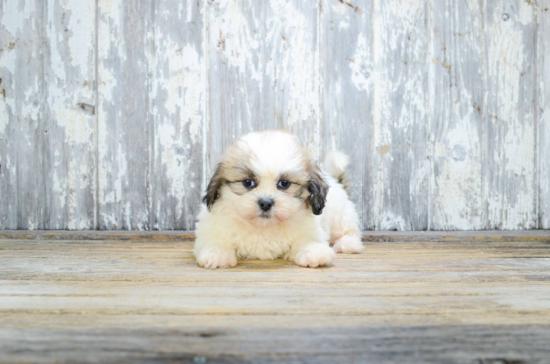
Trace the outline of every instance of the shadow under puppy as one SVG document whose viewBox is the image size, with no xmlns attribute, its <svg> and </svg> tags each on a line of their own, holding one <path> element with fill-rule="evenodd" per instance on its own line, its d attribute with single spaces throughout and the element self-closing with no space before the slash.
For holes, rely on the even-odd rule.
<svg viewBox="0 0 550 364">
<path fill-rule="evenodd" d="M 272 130 L 247 134 L 225 151 L 208 186 L 203 205 L 198 217 L 194 254 L 199 265 L 209 269 L 235 267 L 238 259 L 275 259 L 280 257 L 291 260 L 304 267 L 314 267 L 330 265 L 335 259 L 335 253 L 360 253 L 363 248 L 357 213 L 345 190 L 345 172 L 350 160 L 346 155 L 335 151 L 329 153 L 325 161 L 326 172 L 320 170 L 316 163 L 309 156 L 296 137 L 285 131 Z"/>
</svg>

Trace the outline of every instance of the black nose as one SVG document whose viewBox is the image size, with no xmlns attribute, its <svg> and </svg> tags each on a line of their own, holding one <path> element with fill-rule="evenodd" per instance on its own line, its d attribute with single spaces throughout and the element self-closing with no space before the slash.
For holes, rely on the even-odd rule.
<svg viewBox="0 0 550 364">
<path fill-rule="evenodd" d="M 274 204 L 274 201 L 271 199 L 262 199 L 258 201 L 258 203 L 261 209 L 262 210 L 266 212 L 269 211 Z"/>
</svg>

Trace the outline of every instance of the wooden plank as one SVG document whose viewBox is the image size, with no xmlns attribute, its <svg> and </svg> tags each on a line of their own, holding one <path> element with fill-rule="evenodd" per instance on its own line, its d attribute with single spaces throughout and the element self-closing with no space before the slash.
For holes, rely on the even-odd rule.
<svg viewBox="0 0 550 364">
<path fill-rule="evenodd" d="M 343 150 L 350 157 L 349 180 L 349 192 L 351 200 L 355 202 L 363 229 L 370 230 L 375 226 L 371 197 L 373 193 L 372 167 L 371 163 L 373 152 L 373 133 L 371 121 L 373 117 L 372 103 L 374 90 L 373 86 L 372 13 L 372 0 L 357 1 L 352 4 L 344 2 L 321 0 L 320 33 L 321 101 L 321 145 L 324 156 L 329 149 Z"/>
<path fill-rule="evenodd" d="M 209 91 L 208 164 L 205 174 L 210 174 L 224 149 L 242 135 L 252 131 L 273 128 L 285 128 L 296 134 L 311 152 L 313 156 L 318 156 L 319 144 L 319 83 L 317 19 L 319 10 L 317 4 L 294 0 L 280 2 L 238 1 L 221 0 L 209 2 L 208 13 Z"/>
<path fill-rule="evenodd" d="M 537 28 L 535 16 L 535 7 L 532 2 L 504 0 L 489 0 L 486 7 L 487 67 L 487 135 L 486 186 L 488 205 L 488 229 L 535 229 L 537 220 L 536 205 L 535 155 L 536 123 L 535 115 L 536 51 Z"/>
<path fill-rule="evenodd" d="M 0 338 L 0 361 L 4 363 L 34 362 L 41 363 L 68 362 L 259 362 L 405 362 L 488 363 L 505 362 L 544 363 L 548 356 L 547 342 L 550 335 L 550 293 L 548 289 L 550 254 L 545 242 L 505 242 L 409 243 L 405 244 L 369 243 L 362 255 L 340 255 L 333 268 L 303 269 L 285 261 L 247 261 L 230 270 L 212 271 L 197 267 L 191 256 L 192 242 L 128 241 L 31 241 L 6 239 L 0 241 Z"/>
<path fill-rule="evenodd" d="M 449 231 L 405 232 L 389 232 L 385 231 L 377 232 L 365 232 L 363 236 L 363 241 L 386 242 L 462 242 L 464 243 L 477 241 L 478 242 L 489 242 L 506 241 L 510 242 L 529 241 L 533 241 L 550 242 L 550 231 L 536 231 L 532 230 L 512 231 L 489 231 Z"/>
<path fill-rule="evenodd" d="M 46 193 L 40 197 L 44 202 L 44 219 L 42 223 L 45 229 L 94 229 L 94 188 L 95 178 L 94 155 L 95 75 L 95 24 L 96 4 L 95 0 L 70 0 L 62 2 L 45 2 L 45 20 L 44 65 L 45 91 L 44 130 L 42 136 L 44 140 L 43 161 L 42 167 Z"/>
<path fill-rule="evenodd" d="M 98 228 L 109 230 L 142 230 L 151 228 L 150 200 L 151 196 L 150 159 L 152 136 L 149 97 L 150 82 L 149 71 L 152 48 L 152 11 L 151 4 L 135 0 L 98 0 L 98 103 L 97 107 L 98 137 L 97 151 L 98 155 Z"/>
<path fill-rule="evenodd" d="M 460 325 L 437 327 L 418 326 L 409 327 L 354 327 L 324 329 L 295 327 L 283 329 L 261 328 L 256 329 L 220 327 L 205 329 L 198 326 L 188 329 L 177 327 L 166 329 L 154 329 L 146 327 L 135 329 L 120 326 L 115 329 L 78 331 L 60 328 L 46 329 L 1 330 L 0 358 L 4 363 L 23 362 L 51 363 L 56 362 L 110 363 L 125 361 L 141 363 L 199 362 L 218 363 L 335 363 L 359 362 L 364 363 L 424 363 L 428 362 L 461 363 L 545 363 L 548 353 L 546 347 L 550 329 L 549 325 Z"/>
<path fill-rule="evenodd" d="M 114 330 L 122 328 L 133 330 L 145 328 L 159 330 L 182 329 L 188 331 L 190 335 L 202 333 L 213 333 L 219 330 L 226 331 L 228 327 L 250 329 L 264 328 L 279 329 L 298 329 L 298 325 L 302 328 L 313 329 L 344 328 L 372 327 L 388 327 L 403 328 L 409 326 L 418 326 L 429 327 L 449 325 L 489 325 L 498 320 L 510 327 L 517 325 L 545 325 L 546 321 L 537 321 L 536 315 L 500 315 L 496 313 L 490 316 L 485 316 L 473 314 L 465 314 L 459 317 L 451 315 L 433 315 L 427 320 L 425 315 L 367 315 L 363 316 L 303 315 L 299 316 L 241 315 L 171 315 L 167 314 L 141 315 L 90 314 L 83 312 L 77 314 L 33 313 L 24 314 L 20 313 L 2 314 L 2 328 L 7 329 L 59 329 Z"/>
<path fill-rule="evenodd" d="M 194 241 L 195 237 L 194 232 L 174 231 L 165 231 L 161 232 L 155 231 L 148 232 L 122 231 L 32 231 L 13 231 L 5 230 L 0 232 L 0 239 L 14 239 L 37 240 L 89 240 L 87 241 L 104 240 L 141 241 L 145 240 L 149 241 L 168 240 L 185 241 L 190 240 Z"/>
<path fill-rule="evenodd" d="M 437 231 L 419 232 L 368 231 L 363 233 L 363 241 L 368 242 L 485 242 L 550 242 L 550 230 L 524 230 L 522 231 L 451 231 L 441 232 Z M 25 231 L 15 231 L 5 230 L 0 232 L 0 239 L 23 240 L 74 240 L 79 241 L 83 240 L 94 241 L 101 240 L 146 241 L 194 241 L 196 235 L 191 231 L 136 232 L 124 231 Z"/>
<path fill-rule="evenodd" d="M 232 284 L 223 280 L 203 283 L 198 278 L 193 282 L 101 282 L 49 281 L 47 285 L 41 282 L 2 281 L 0 308 L 0 315 L 31 314 L 47 315 L 52 314 L 72 315 L 84 312 L 88 315 L 215 315 L 345 316 L 414 315 L 439 316 L 444 315 L 489 316 L 493 313 L 498 313 L 499 317 L 512 316 L 537 316 L 540 321 L 550 324 L 550 309 L 547 303 L 550 296 L 545 284 L 540 282 L 516 282 L 512 280 L 497 282 L 486 282 L 469 287 L 465 281 L 431 282 L 428 288 L 426 284 L 412 284 L 406 281 L 358 283 L 341 286 L 337 281 L 313 284 L 306 280 L 291 282 L 267 282 L 259 293 L 258 286 L 262 282 L 243 282 L 236 277 Z M 350 276 L 355 273 L 355 269 L 339 273 Z M 316 305 L 317 301 L 323 301 L 323 305 Z"/>
<path fill-rule="evenodd" d="M 154 27 L 155 43 L 154 85 L 152 95 L 154 122 L 154 157 L 152 171 L 153 197 L 151 201 L 154 219 L 151 229 L 170 230 L 193 230 L 199 209 L 202 190 L 203 168 L 203 128 L 205 121 L 205 103 L 207 83 L 203 45 L 204 29 L 203 15 L 206 10 L 206 2 L 188 1 L 174 2 L 159 1 L 154 3 L 155 23 Z"/>
<path fill-rule="evenodd" d="M 539 114 L 538 147 L 539 197 L 538 205 L 539 219 L 538 228 L 545 229 L 550 229 L 550 160 L 549 156 L 550 146 L 550 36 L 550 0 L 540 0 L 538 8 L 538 42 L 537 46 L 538 66 L 538 78 L 536 83 L 538 88 L 538 110 Z"/>
<path fill-rule="evenodd" d="M 42 44 L 44 27 L 43 2 L 30 0 L 23 3 L 17 0 L 2 0 L 0 4 L 1 21 L 0 26 L 0 142 L 0 229 L 45 229 L 44 195 L 46 191 L 43 177 L 44 169 L 44 150 L 43 135 L 46 129 L 44 123 L 43 49 Z"/>
<path fill-rule="evenodd" d="M 222 280 L 212 285 L 204 286 L 200 281 L 192 282 L 165 282 L 161 285 L 154 282 L 115 282 L 93 281 L 86 282 L 72 281 L 51 281 L 46 285 L 40 281 L 29 281 L 24 284 L 17 280 L 3 280 L 0 295 L 8 298 L 27 297 L 31 300 L 35 300 L 41 297 L 63 299 L 77 300 L 81 298 L 90 299 L 100 297 L 107 297 L 112 298 L 130 296 L 136 297 L 147 296 L 149 300 L 159 298 L 168 299 L 172 296 L 190 297 L 195 296 L 202 298 L 226 296 L 231 297 L 251 297 L 252 290 L 257 286 L 251 282 L 237 282 L 227 287 Z M 337 298 L 341 296 L 352 297 L 368 297 L 381 299 L 385 297 L 432 297 L 440 295 L 447 297 L 482 297 L 490 299 L 502 300 L 517 295 L 527 294 L 533 297 L 540 298 L 547 295 L 544 282 L 507 282 L 503 283 L 487 282 L 476 282 L 469 284 L 462 282 L 457 282 L 451 285 L 443 283 L 407 285 L 400 282 L 371 283 L 367 286 L 356 282 L 347 282 L 337 287 L 303 281 L 301 287 L 285 286 L 284 282 L 272 282 L 265 285 L 265 297 L 277 297 L 273 299 L 288 297 L 308 297 L 308 296 Z M 512 303 L 522 305 L 519 301 Z M 288 311 L 288 315 L 296 314 Z M 464 307 L 459 309 L 472 309 Z"/>
<path fill-rule="evenodd" d="M 508 241 L 490 241 L 468 240 L 453 242 L 406 241 L 403 245 L 385 241 L 375 242 L 366 242 L 365 246 L 372 252 L 386 256 L 393 254 L 405 254 L 429 247 L 430 251 L 417 252 L 424 258 L 429 254 L 430 256 L 442 253 L 465 257 L 481 254 L 480 258 L 510 257 L 517 256 L 536 257 L 531 254 L 548 254 L 548 239 L 544 240 Z M 10 252 L 30 250 L 38 252 L 53 250 L 57 252 L 50 254 L 56 254 L 64 257 L 68 254 L 79 251 L 84 255 L 88 252 L 99 250 L 103 252 L 122 252 L 129 249 L 138 253 L 151 254 L 155 251 L 163 253 L 169 252 L 178 253 L 188 258 L 192 257 L 191 252 L 195 243 L 191 240 L 158 240 L 144 236 L 141 241 L 137 240 L 128 240 L 116 242 L 111 240 L 0 240 L 0 247 L 4 255 Z M 337 255 L 342 259 L 367 259 L 361 255 L 345 255 Z M 276 265 L 281 263 L 269 263 L 272 261 L 257 261 L 263 264 Z M 486 256 L 487 252 L 492 252 L 497 255 Z M 171 255 L 170 259 L 180 259 Z M 375 259 L 375 256 L 369 256 L 368 259 Z M 20 254 L 30 254 L 23 252 Z"/>
<path fill-rule="evenodd" d="M 326 284 L 335 288 L 350 284 L 360 292 L 362 287 L 369 288 L 374 284 L 386 284 L 388 290 L 392 283 L 429 285 L 484 282 L 494 285 L 506 285 L 508 281 L 521 282 L 526 285 L 550 279 L 548 243 L 538 242 L 512 243 L 503 242 L 487 243 L 410 243 L 404 244 L 370 243 L 366 246 L 367 255 L 339 255 L 334 267 L 309 270 L 301 268 L 286 260 L 265 261 L 241 260 L 236 268 L 222 271 L 205 270 L 197 266 L 191 251 L 193 242 L 119 242 L 115 244 L 109 241 L 97 242 L 11 241 L 0 241 L 0 256 L 4 263 L 0 268 L 0 280 L 26 280 L 78 282 L 113 282 L 120 281 L 161 285 L 171 282 L 206 285 L 213 288 L 217 284 L 234 286 L 235 282 L 254 284 L 260 284 L 265 287 L 270 284 L 300 284 L 300 289 L 309 284 Z"/>
<path fill-rule="evenodd" d="M 443 296 L 437 293 L 433 296 L 414 296 L 410 295 L 389 297 L 349 296 L 330 296 L 313 294 L 308 296 L 297 295 L 279 296 L 266 294 L 258 295 L 258 287 L 252 287 L 245 294 L 238 296 L 216 295 L 182 294 L 185 290 L 174 288 L 174 294 L 169 296 L 153 296 L 154 290 L 148 294 L 113 296 L 109 295 L 51 296 L 31 296 L 27 295 L 15 296 L 3 296 L 0 305 L 0 314 L 77 314 L 84 311 L 89 315 L 170 315 L 178 316 L 191 315 L 228 315 L 284 316 L 329 315 L 333 316 L 404 315 L 466 315 L 471 316 L 475 314 L 486 316 L 496 311 L 501 316 L 511 316 L 515 315 L 536 316 L 543 322 L 550 324 L 550 309 L 543 303 L 548 300 L 550 295 L 534 294 L 527 292 L 515 292 L 509 295 L 490 296 L 486 295 Z M 316 304 L 318 300 L 323 300 L 323 306 Z M 316 307 L 315 313 L 311 311 L 311 307 Z M 148 291 L 143 286 L 141 291 Z"/>
<path fill-rule="evenodd" d="M 429 29 L 427 24 L 429 5 L 423 0 L 408 1 L 400 6 L 381 0 L 375 0 L 373 17 L 374 25 L 373 51 L 374 55 L 374 144 L 376 151 L 373 157 L 374 193 L 371 201 L 376 218 L 375 225 L 376 230 L 426 230 L 428 226 L 428 181 L 430 167 L 429 162 L 428 124 L 426 120 L 428 115 L 428 71 Z"/>
<path fill-rule="evenodd" d="M 432 159 L 433 167 L 431 194 L 431 213 L 430 230 L 480 230 L 487 226 L 484 180 L 485 134 L 484 135 L 486 82 L 484 23 L 482 2 L 478 0 L 462 1 L 448 0 L 434 2 L 431 10 L 432 16 L 432 56 L 431 71 L 434 83 L 430 109 L 431 113 L 430 131 L 433 145 Z"/>
</svg>

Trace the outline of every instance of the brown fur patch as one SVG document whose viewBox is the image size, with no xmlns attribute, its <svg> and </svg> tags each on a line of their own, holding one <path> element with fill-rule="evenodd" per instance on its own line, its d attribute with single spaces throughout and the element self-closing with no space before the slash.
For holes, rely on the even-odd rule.
<svg viewBox="0 0 550 364">
<path fill-rule="evenodd" d="M 309 203 L 311 206 L 312 210 L 315 215 L 320 215 L 325 205 L 326 199 L 328 192 L 329 187 L 327 183 L 322 179 L 320 170 L 318 166 L 314 161 L 310 161 L 309 167 L 310 179 L 308 186 L 308 190 L 310 193 Z"/>
<path fill-rule="evenodd" d="M 226 182 L 223 176 L 222 171 L 222 163 L 219 163 L 216 169 L 214 174 L 209 183 L 207 189 L 206 194 L 202 200 L 207 204 L 208 209 L 210 209 L 214 203 L 220 196 L 220 190 L 224 183 Z"/>
</svg>

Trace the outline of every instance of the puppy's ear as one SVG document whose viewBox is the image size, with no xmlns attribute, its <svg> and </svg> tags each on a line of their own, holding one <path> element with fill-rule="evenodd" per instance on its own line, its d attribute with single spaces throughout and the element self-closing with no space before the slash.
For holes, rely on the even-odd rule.
<svg viewBox="0 0 550 364">
<path fill-rule="evenodd" d="M 224 178 L 222 176 L 222 165 L 223 164 L 219 163 L 216 168 L 215 172 L 210 181 L 207 188 L 206 194 L 203 198 L 203 202 L 207 205 L 208 209 L 210 210 L 215 201 L 220 197 L 220 190 L 225 182 Z"/>
<path fill-rule="evenodd" d="M 308 186 L 308 190 L 310 193 L 309 202 L 315 215 L 320 215 L 325 205 L 327 195 L 329 187 L 327 183 L 322 179 L 320 170 L 315 162 L 311 161 L 310 164 L 310 178 Z"/>
</svg>

